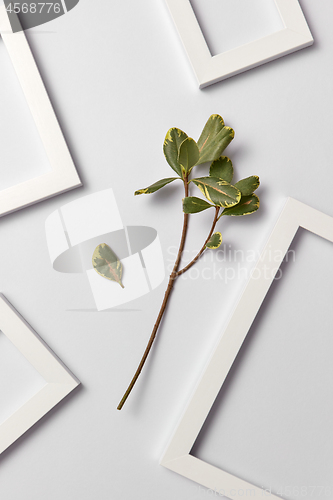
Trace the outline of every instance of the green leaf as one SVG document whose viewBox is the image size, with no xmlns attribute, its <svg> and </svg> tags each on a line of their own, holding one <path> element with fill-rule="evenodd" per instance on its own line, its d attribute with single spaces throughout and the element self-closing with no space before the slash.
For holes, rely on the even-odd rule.
<svg viewBox="0 0 333 500">
<path fill-rule="evenodd" d="M 222 156 L 216 160 L 213 161 L 211 165 L 209 174 L 210 176 L 219 178 L 231 183 L 232 179 L 233 179 L 234 171 L 233 166 L 231 161 L 228 157 Z"/>
<path fill-rule="evenodd" d="M 220 217 L 225 215 L 232 216 L 240 216 L 247 215 L 251 214 L 259 209 L 260 203 L 260 199 L 255 195 L 253 194 L 249 196 L 243 196 L 240 201 L 237 205 L 231 208 L 226 208 L 222 213 Z"/>
<path fill-rule="evenodd" d="M 180 146 L 184 140 L 188 137 L 186 133 L 177 128 L 171 128 L 167 133 L 164 142 L 163 150 L 167 161 L 173 170 L 182 178 L 182 174 L 181 167 L 178 160 L 179 154 L 179 150 Z"/>
<path fill-rule="evenodd" d="M 230 127 L 226 127 L 222 117 L 216 114 L 211 116 L 208 120 L 198 141 L 200 156 L 198 164 L 201 164 L 208 161 L 213 161 L 219 158 L 224 150 L 232 140 L 234 137 L 234 131 Z"/>
<path fill-rule="evenodd" d="M 182 170 L 184 171 L 185 175 L 189 174 L 192 169 L 194 165 L 196 165 L 199 159 L 199 151 L 198 147 L 196 143 L 193 139 L 188 137 L 188 138 L 184 140 L 180 146 L 179 150 L 179 154 L 178 161 L 181 166 Z"/>
<path fill-rule="evenodd" d="M 92 262 L 94 268 L 98 274 L 107 279 L 113 281 L 117 282 L 123 289 L 124 287 L 121 280 L 123 271 L 123 267 L 121 263 L 115 254 L 112 250 L 107 244 L 104 243 L 97 246 L 93 254 Z"/>
<path fill-rule="evenodd" d="M 168 178 L 162 179 L 158 181 L 146 188 L 135 191 L 134 195 L 149 194 L 153 193 L 162 188 L 166 185 L 180 178 L 178 177 L 175 178 Z"/>
<path fill-rule="evenodd" d="M 249 177 L 244 179 L 236 183 L 235 185 L 241 192 L 243 197 L 244 196 L 248 196 L 252 194 L 259 186 L 260 184 L 259 177 L 257 176 L 251 176 Z"/>
<path fill-rule="evenodd" d="M 222 236 L 220 232 L 217 232 L 213 234 L 209 240 L 206 245 L 206 248 L 212 249 L 216 249 L 221 245 L 222 241 Z"/>
<path fill-rule="evenodd" d="M 183 199 L 183 209 L 184 213 L 190 214 L 197 213 L 212 207 L 213 205 L 210 204 L 206 202 L 206 201 L 196 197 L 187 197 Z"/>
<path fill-rule="evenodd" d="M 194 182 L 199 188 L 203 194 L 209 201 L 215 205 L 222 207 L 231 207 L 235 205 L 239 202 L 241 198 L 241 194 L 239 190 L 225 181 L 214 177 L 203 177 L 201 178 L 194 179 L 190 182 Z"/>
</svg>

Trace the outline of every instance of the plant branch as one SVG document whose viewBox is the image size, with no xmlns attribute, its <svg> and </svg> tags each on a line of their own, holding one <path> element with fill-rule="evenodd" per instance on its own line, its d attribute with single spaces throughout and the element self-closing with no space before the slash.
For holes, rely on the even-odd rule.
<svg viewBox="0 0 333 500">
<path fill-rule="evenodd" d="M 136 372 L 129 386 L 117 408 L 119 410 L 121 410 L 133 388 L 141 372 L 151 349 L 167 305 L 177 274 L 182 255 L 184 249 L 188 225 L 188 214 L 184 214 L 183 227 L 180 244 L 177 256 L 171 275 L 170 275 L 168 284 L 160 310 L 151 335 L 147 346 Z M 188 176 L 184 176 L 185 197 L 188 197 Z"/>
<path fill-rule="evenodd" d="M 199 252 L 193 260 L 185 267 L 181 270 L 177 272 L 176 273 L 176 277 L 180 276 L 193 266 L 199 259 L 202 255 L 206 249 L 206 245 L 210 239 L 214 231 L 217 222 L 220 209 L 221 208 L 216 206 L 215 209 L 215 214 L 212 226 L 208 236 L 203 246 Z"/>
</svg>

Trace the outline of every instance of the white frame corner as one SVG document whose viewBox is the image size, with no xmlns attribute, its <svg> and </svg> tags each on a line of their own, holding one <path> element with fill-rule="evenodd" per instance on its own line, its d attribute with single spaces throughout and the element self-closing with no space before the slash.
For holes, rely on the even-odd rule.
<svg viewBox="0 0 333 500">
<path fill-rule="evenodd" d="M 46 383 L 41 389 L 0 425 L 0 454 L 10 446 L 79 385 L 80 383 L 39 337 L 2 294 L 0 294 L 0 330 L 38 372 L 44 379 Z"/>
<path fill-rule="evenodd" d="M 0 10 L 0 36 L 8 52 L 37 128 L 51 166 L 51 171 L 37 177 L 0 191 L 0 216 L 2 216 L 46 199 L 82 185 L 55 114 L 27 40 L 24 31 L 13 33 L 5 5 L 1 5 Z M 16 15 L 15 23 L 20 24 Z"/>
<path fill-rule="evenodd" d="M 169 9 L 198 81 L 200 89 L 288 54 L 311 45 L 314 41 L 300 6 L 298 0 L 274 0 L 285 28 L 262 38 L 212 57 L 207 44 L 189 0 L 166 0 Z"/>
<path fill-rule="evenodd" d="M 233 500 L 244 500 L 244 492 L 250 490 L 252 499 L 258 500 L 263 498 L 263 489 L 249 483 L 203 461 L 191 455 L 191 450 L 204 423 L 245 339 L 281 264 L 299 228 L 303 228 L 333 243 L 333 218 L 306 205 L 294 199 L 289 198 L 269 239 L 258 262 L 252 272 L 250 278 L 225 330 L 221 335 L 217 345 L 200 379 L 160 462 L 163 466 L 214 491 L 234 491 Z M 270 494 L 271 500 L 281 500 L 280 497 Z M 273 262 L 270 256 L 273 250 L 275 257 Z"/>
</svg>

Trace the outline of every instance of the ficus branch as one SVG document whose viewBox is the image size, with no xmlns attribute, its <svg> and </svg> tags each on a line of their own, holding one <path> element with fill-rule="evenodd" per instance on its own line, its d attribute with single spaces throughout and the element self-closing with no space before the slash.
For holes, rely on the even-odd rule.
<svg viewBox="0 0 333 500">
<path fill-rule="evenodd" d="M 215 214 L 212 226 L 208 236 L 203 246 L 199 252 L 193 260 L 185 267 L 181 270 L 176 272 L 175 276 L 178 277 L 184 273 L 192 267 L 200 258 L 205 251 L 207 247 L 206 246 L 212 235 L 216 226 L 217 220 L 218 222 L 218 217 L 220 209 L 220 207 L 216 206 L 215 209 Z"/>
<path fill-rule="evenodd" d="M 118 406 L 117 409 L 121 410 L 132 390 L 139 376 L 146 361 L 153 344 L 167 305 L 176 277 L 185 244 L 188 225 L 188 214 L 184 214 L 182 235 L 176 260 L 171 274 L 169 278 L 168 284 L 160 310 L 147 346 L 136 372 L 128 388 Z M 185 197 L 188 197 L 188 176 L 184 176 Z"/>
<path fill-rule="evenodd" d="M 199 259 L 206 249 L 206 245 L 210 239 L 214 231 L 218 218 L 220 207 L 215 207 L 215 214 L 212 226 L 208 236 L 203 246 L 195 258 L 184 268 L 180 272 L 178 270 L 185 244 L 188 225 L 188 214 L 184 214 L 183 228 L 181 240 L 176 260 L 171 274 L 169 278 L 168 284 L 161 307 L 147 346 L 136 372 L 129 386 L 117 408 L 119 410 L 121 410 L 132 390 L 139 376 L 146 361 L 153 344 L 167 305 L 175 280 L 182 274 L 192 267 Z M 188 180 L 187 176 L 184 180 L 185 194 L 186 198 L 188 195 Z"/>
<path fill-rule="evenodd" d="M 173 127 L 168 131 L 164 141 L 163 149 L 166 160 L 178 177 L 164 178 L 145 188 L 136 191 L 134 195 L 149 194 L 154 193 L 179 178 L 184 182 L 185 196 L 183 203 L 184 218 L 181 239 L 175 263 L 169 279 L 160 310 L 143 356 L 133 378 L 117 408 L 121 410 L 133 388 L 139 376 L 151 350 L 164 314 L 176 279 L 190 269 L 200 258 L 207 248 L 218 248 L 222 240 L 221 235 L 214 232 L 220 213 L 220 208 L 224 208 L 222 215 L 237 216 L 249 215 L 258 210 L 260 203 L 259 198 L 254 194 L 260 183 L 258 176 L 251 176 L 238 181 L 235 185 L 231 184 L 234 173 L 232 162 L 228 157 L 222 156 L 223 151 L 234 138 L 234 131 L 229 127 L 225 126 L 223 119 L 220 115 L 211 115 L 206 124 L 197 143 L 180 129 Z M 216 201 L 214 219 L 207 238 L 199 252 L 192 261 L 179 271 L 179 269 L 184 249 L 188 226 L 189 215 L 211 208 L 212 199 Z M 121 283 L 122 265 L 115 257 L 111 249 L 105 245 L 99 245 L 95 251 L 93 263 L 97 272 L 108 279 Z M 209 175 L 189 180 L 189 174 L 195 166 L 210 161 Z M 195 197 L 189 197 L 189 185 L 191 181 L 198 187 L 208 201 Z M 105 273 L 105 264 L 110 260 L 117 263 L 107 275 Z"/>
</svg>

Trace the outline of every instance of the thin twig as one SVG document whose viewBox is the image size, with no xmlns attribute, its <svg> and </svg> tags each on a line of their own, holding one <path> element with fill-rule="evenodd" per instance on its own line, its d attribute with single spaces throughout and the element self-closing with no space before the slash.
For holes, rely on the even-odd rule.
<svg viewBox="0 0 333 500">
<path fill-rule="evenodd" d="M 156 321 L 151 335 L 147 346 L 140 363 L 134 376 L 129 386 L 117 408 L 119 410 L 121 410 L 133 388 L 140 374 L 148 356 L 151 349 L 167 305 L 174 282 L 177 276 L 177 272 L 185 245 L 185 243 L 188 225 L 188 214 L 184 214 L 183 227 L 180 245 L 175 263 L 171 275 L 170 274 L 168 285 L 165 293 L 163 302 Z M 185 197 L 188 197 L 188 176 L 184 177 Z"/>
<path fill-rule="evenodd" d="M 202 255 L 206 249 L 206 246 L 212 235 L 214 231 L 217 222 L 220 209 L 221 208 L 216 206 L 215 209 L 215 215 L 211 229 L 209 234 L 203 246 L 199 252 L 193 260 L 185 267 L 181 270 L 175 273 L 176 278 L 184 273 L 194 265 L 199 259 Z"/>
</svg>

